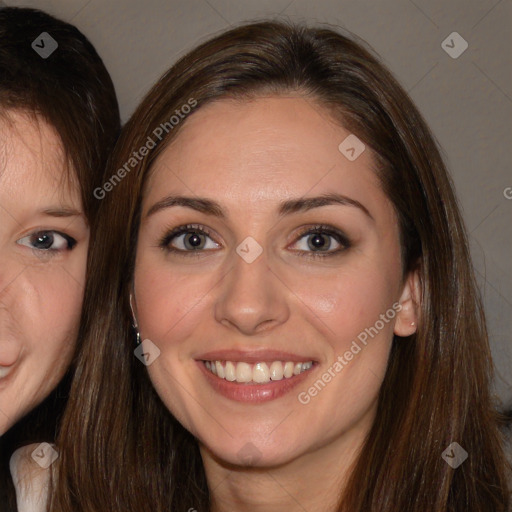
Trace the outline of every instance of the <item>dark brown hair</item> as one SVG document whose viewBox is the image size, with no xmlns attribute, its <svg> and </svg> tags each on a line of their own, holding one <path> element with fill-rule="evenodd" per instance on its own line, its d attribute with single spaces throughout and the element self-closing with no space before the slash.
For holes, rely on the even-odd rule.
<svg viewBox="0 0 512 512">
<path fill-rule="evenodd" d="M 94 218 L 97 204 L 91 192 L 99 184 L 106 161 L 112 150 L 120 129 L 120 115 L 114 87 L 109 74 L 97 52 L 85 36 L 75 27 L 38 10 L 23 8 L 12 8 L 2 7 L 0 11 L 0 111 L 8 114 L 9 110 L 18 110 L 39 116 L 56 129 L 61 140 L 65 155 L 71 165 L 69 171 L 76 175 L 85 214 L 90 224 Z M 42 32 L 46 32 L 58 42 L 58 48 L 47 58 L 42 58 L 31 45 Z"/>
<path fill-rule="evenodd" d="M 160 125 L 191 100 L 197 103 L 195 109 L 221 98 L 252 98 L 260 95 L 297 93 L 312 100 L 370 147 L 376 156 L 382 187 L 394 206 L 399 221 L 404 277 L 410 269 L 418 268 L 422 287 L 420 322 L 417 333 L 405 342 L 394 339 L 387 373 L 380 392 L 377 417 L 353 469 L 339 509 L 345 512 L 467 512 L 504 512 L 507 506 L 506 469 L 498 418 L 490 392 L 492 366 L 483 310 L 473 273 L 465 231 L 453 189 L 434 138 L 406 93 L 365 45 L 332 30 L 278 22 L 261 22 L 238 27 L 205 42 L 178 61 L 154 86 L 128 122 L 119 141 L 109 175 L 117 173 Z M 59 442 L 61 452 L 49 508 L 53 512 L 106 511 L 188 511 L 192 506 L 200 512 L 209 510 L 209 492 L 196 440 L 175 420 L 156 395 L 146 371 L 132 353 L 135 347 L 128 302 L 143 190 L 153 162 L 186 123 L 186 119 L 170 129 L 145 158 L 134 166 L 103 200 L 100 213 L 101 225 L 91 248 L 93 264 L 86 292 L 86 317 L 79 363 Z M 459 441 L 470 455 L 466 462 L 455 471 L 440 456 L 451 441 Z"/>
<path fill-rule="evenodd" d="M 78 184 L 83 207 L 93 237 L 97 203 L 92 196 L 93 189 L 100 184 L 106 161 L 112 150 L 120 130 L 120 114 L 113 84 L 101 59 L 89 41 L 78 29 L 43 12 L 34 9 L 1 7 L 0 12 L 0 116 L 9 121 L 9 112 L 20 111 L 32 117 L 36 123 L 42 119 L 55 129 L 61 140 L 67 164 L 68 177 Z M 8 463 L 10 455 L 19 446 L 33 442 L 53 441 L 69 388 L 68 374 L 53 393 L 0 439 L 0 500 L 3 512 L 9 503 L 13 507 L 13 488 L 9 478 Z M 46 32 L 58 42 L 58 48 L 45 60 L 32 48 L 32 44 L 42 32 Z"/>
</svg>

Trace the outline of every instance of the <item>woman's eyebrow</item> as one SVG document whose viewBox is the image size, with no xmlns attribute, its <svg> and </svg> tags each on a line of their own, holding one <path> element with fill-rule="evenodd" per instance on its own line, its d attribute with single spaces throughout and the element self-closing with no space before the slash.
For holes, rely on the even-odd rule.
<svg viewBox="0 0 512 512">
<path fill-rule="evenodd" d="M 304 197 L 285 201 L 280 206 L 279 211 L 279 215 L 284 215 L 312 209 L 324 206 L 333 205 L 351 206 L 359 209 L 374 222 L 375 220 L 367 208 L 360 202 L 347 196 L 335 193 L 331 193 L 313 197 Z"/>
<path fill-rule="evenodd" d="M 216 202 L 212 200 L 204 198 L 195 198 L 183 196 L 174 196 L 170 195 L 162 199 L 153 205 L 148 211 L 145 218 L 149 217 L 157 212 L 170 207 L 179 206 L 187 207 L 203 213 L 221 218 L 226 218 L 227 215 L 223 208 Z"/>
<path fill-rule="evenodd" d="M 53 207 L 49 208 L 46 208 L 40 211 L 40 214 L 55 217 L 64 217 L 81 216 L 84 214 L 76 209 L 65 207 Z"/>
<path fill-rule="evenodd" d="M 287 200 L 280 204 L 278 211 L 279 216 L 310 210 L 316 208 L 335 204 L 345 206 L 351 206 L 359 209 L 374 222 L 374 219 L 370 212 L 363 204 L 356 200 L 340 194 L 333 193 L 312 197 L 305 197 Z M 164 209 L 176 206 L 181 206 L 190 208 L 205 214 L 214 216 L 220 218 L 228 218 L 226 212 L 218 202 L 205 198 L 197 198 L 182 196 L 175 196 L 171 195 L 164 198 L 154 204 L 147 212 L 146 218 Z"/>
</svg>

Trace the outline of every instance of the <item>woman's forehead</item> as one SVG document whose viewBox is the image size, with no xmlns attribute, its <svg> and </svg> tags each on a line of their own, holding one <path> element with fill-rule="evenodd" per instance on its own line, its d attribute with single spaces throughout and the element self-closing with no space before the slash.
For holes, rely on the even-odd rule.
<svg viewBox="0 0 512 512">
<path fill-rule="evenodd" d="M 155 161 L 146 190 L 146 198 L 154 199 L 165 191 L 214 196 L 221 198 L 235 198 L 244 203 L 267 200 L 281 200 L 285 196 L 292 197 L 332 192 L 351 194 L 374 203 L 383 193 L 374 170 L 374 159 L 371 151 L 353 134 L 332 120 L 319 105 L 308 99 L 271 97 L 245 101 L 221 100 L 203 107 L 187 120 L 180 133 Z"/>
<path fill-rule="evenodd" d="M 80 208 L 80 192 L 75 174 L 67 162 L 60 137 L 54 128 L 39 116 L 21 111 L 11 111 L 4 115 L 0 115 L 0 178 L 3 189 L 12 191 L 23 203 L 25 199 L 33 201 L 40 201 L 46 196 L 56 201 L 69 203 L 75 208 Z"/>
</svg>

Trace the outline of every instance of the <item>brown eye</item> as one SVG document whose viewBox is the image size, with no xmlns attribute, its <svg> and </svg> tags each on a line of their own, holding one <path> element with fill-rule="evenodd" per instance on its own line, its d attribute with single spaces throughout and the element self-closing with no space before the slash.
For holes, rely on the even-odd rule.
<svg viewBox="0 0 512 512">
<path fill-rule="evenodd" d="M 173 230 L 165 236 L 160 245 L 167 250 L 186 253 L 188 252 L 217 249 L 219 246 L 203 228 L 183 226 Z"/>
<path fill-rule="evenodd" d="M 26 246 L 36 250 L 49 251 L 58 251 L 71 250 L 76 244 L 76 240 L 62 233 L 55 231 L 39 231 L 25 237 L 17 241 L 18 244 Z"/>
<path fill-rule="evenodd" d="M 307 230 L 301 234 L 295 243 L 292 248 L 302 253 L 307 253 L 322 256 L 329 256 L 342 252 L 351 246 L 350 242 L 344 234 L 335 229 L 330 227 L 317 226 Z"/>
<path fill-rule="evenodd" d="M 332 236 L 321 233 L 315 233 L 307 236 L 307 243 L 309 248 L 314 251 L 317 250 L 321 251 L 325 251 L 330 249 L 332 244 Z"/>
<path fill-rule="evenodd" d="M 178 245 L 182 245 L 183 249 L 179 248 L 182 250 L 199 250 L 204 248 L 206 244 L 206 239 L 205 235 L 195 232 L 187 233 L 182 235 L 174 240 Z M 176 241 L 181 240 L 178 242 Z"/>
</svg>

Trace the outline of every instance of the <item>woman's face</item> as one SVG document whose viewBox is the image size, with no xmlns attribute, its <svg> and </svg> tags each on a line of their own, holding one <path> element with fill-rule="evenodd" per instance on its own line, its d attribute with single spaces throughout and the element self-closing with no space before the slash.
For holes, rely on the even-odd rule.
<svg viewBox="0 0 512 512">
<path fill-rule="evenodd" d="M 63 377 L 71 358 L 77 331 L 82 301 L 89 231 L 83 212 L 78 188 L 68 182 L 61 142 L 55 131 L 41 119 L 36 120 L 20 112 L 12 111 L 7 113 L 10 121 L 0 116 L 0 435 L 46 397 Z"/>
<path fill-rule="evenodd" d="M 148 367 L 150 378 L 163 401 L 180 422 L 200 440 L 203 454 L 233 464 L 278 465 L 328 448 L 330 454 L 348 454 L 367 431 L 374 418 L 378 392 L 384 377 L 393 334 L 406 336 L 414 332 L 411 297 L 413 278 L 402 283 L 398 224 L 394 211 L 377 180 L 369 147 L 357 156 L 363 146 L 346 130 L 333 123 L 315 102 L 297 97 L 270 97 L 247 101 L 221 100 L 201 108 L 187 120 L 180 134 L 155 162 L 143 201 L 134 280 L 135 312 L 139 327 L 146 351 L 158 356 Z"/>
</svg>

